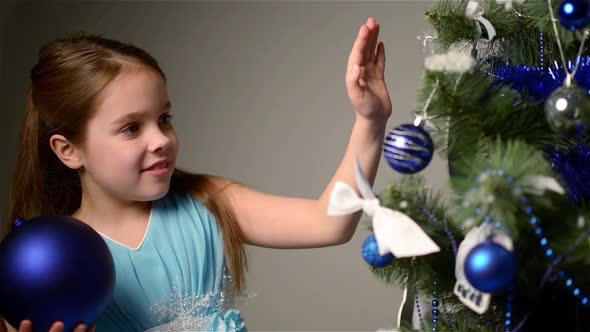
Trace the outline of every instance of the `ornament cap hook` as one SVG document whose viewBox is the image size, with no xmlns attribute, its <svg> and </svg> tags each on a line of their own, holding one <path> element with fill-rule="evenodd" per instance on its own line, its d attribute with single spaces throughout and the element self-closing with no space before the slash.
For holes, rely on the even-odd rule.
<svg viewBox="0 0 590 332">
<path fill-rule="evenodd" d="M 424 117 L 420 115 L 416 115 L 416 117 L 413 123 L 413 125 L 417 127 L 421 127 L 423 126 L 425 121 L 425 117 Z"/>
<path fill-rule="evenodd" d="M 570 87 L 573 84 L 574 80 L 572 74 L 568 72 L 566 75 L 564 82 L 564 86 L 566 87 Z"/>
</svg>

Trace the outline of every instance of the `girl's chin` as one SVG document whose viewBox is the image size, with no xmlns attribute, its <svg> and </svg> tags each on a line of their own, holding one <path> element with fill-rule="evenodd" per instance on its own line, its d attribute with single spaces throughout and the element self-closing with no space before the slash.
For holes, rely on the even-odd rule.
<svg viewBox="0 0 590 332">
<path fill-rule="evenodd" d="M 157 186 L 160 188 L 150 188 L 151 190 L 144 192 L 140 193 L 139 196 L 141 197 L 140 201 L 151 201 L 156 200 L 164 196 L 168 193 L 170 187 L 170 183 L 169 182 L 165 185 Z"/>
</svg>

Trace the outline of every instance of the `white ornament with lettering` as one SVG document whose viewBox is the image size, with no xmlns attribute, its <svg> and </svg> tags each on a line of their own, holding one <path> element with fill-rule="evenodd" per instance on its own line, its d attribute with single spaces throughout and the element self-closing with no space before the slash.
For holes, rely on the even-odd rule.
<svg viewBox="0 0 590 332">
<path fill-rule="evenodd" d="M 455 271 L 456 281 L 454 288 L 454 293 L 460 300 L 465 305 L 478 314 L 483 314 L 488 309 L 491 299 L 491 294 L 482 292 L 473 287 L 466 277 L 464 271 L 464 262 L 471 249 L 485 241 L 490 240 L 504 247 L 509 251 L 513 251 L 513 244 L 511 238 L 502 233 L 497 231 L 490 223 L 484 222 L 478 227 L 473 228 L 465 237 L 459 246 L 456 261 Z"/>
</svg>

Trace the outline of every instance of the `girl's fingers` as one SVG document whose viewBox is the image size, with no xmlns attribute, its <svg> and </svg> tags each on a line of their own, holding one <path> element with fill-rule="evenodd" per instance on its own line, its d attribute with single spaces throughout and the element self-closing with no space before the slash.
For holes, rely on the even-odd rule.
<svg viewBox="0 0 590 332">
<path fill-rule="evenodd" d="M 346 82 L 348 94 L 350 99 L 354 105 L 362 99 L 364 92 L 362 84 L 365 80 L 361 80 L 361 75 L 364 70 L 364 67 L 354 66 L 351 75 L 348 76 L 348 81 Z"/>
<path fill-rule="evenodd" d="M 19 326 L 18 332 L 32 332 L 32 322 L 29 320 L 23 320 Z M 93 332 L 97 329 L 94 325 L 88 326 L 84 324 L 80 324 L 75 328 L 74 332 Z M 64 332 L 64 326 L 63 322 L 58 321 L 53 324 L 48 332 Z"/>
<path fill-rule="evenodd" d="M 87 326 L 84 324 L 80 324 L 75 328 L 74 332 L 87 332 Z"/>
<path fill-rule="evenodd" d="M 384 42 L 380 41 L 377 47 L 376 65 L 377 69 L 376 78 L 379 79 L 384 79 L 385 61 L 385 57 Z"/>
<path fill-rule="evenodd" d="M 32 330 L 32 322 L 29 320 L 24 320 L 20 323 L 19 327 L 18 332 L 31 332 Z"/>
<path fill-rule="evenodd" d="M 347 77 L 347 84 L 355 88 L 357 87 L 361 69 L 358 65 L 354 65 L 351 70 L 351 71 Z"/>
<path fill-rule="evenodd" d="M 359 67 L 359 72 L 357 82 L 357 86 L 361 88 L 361 89 L 367 86 L 366 75 L 367 77 L 366 71 L 367 73 L 367 68 L 363 66 L 364 67 Z"/>
<path fill-rule="evenodd" d="M 53 324 L 50 329 L 49 332 L 63 332 L 64 328 L 64 324 L 62 322 L 58 321 Z"/>
<path fill-rule="evenodd" d="M 380 28 L 379 24 L 377 24 L 375 20 L 371 18 L 369 23 L 367 24 L 370 29 L 369 43 L 367 51 L 368 56 L 367 58 L 368 62 L 372 63 L 376 63 L 375 62 L 376 53 L 375 55 L 377 45 Z"/>
<path fill-rule="evenodd" d="M 367 46 L 368 40 L 369 31 L 367 26 L 363 24 L 360 28 L 356 39 L 353 45 L 348 61 L 347 72 L 351 74 L 354 64 L 361 65 L 366 61 L 365 56 L 365 50 Z"/>
</svg>

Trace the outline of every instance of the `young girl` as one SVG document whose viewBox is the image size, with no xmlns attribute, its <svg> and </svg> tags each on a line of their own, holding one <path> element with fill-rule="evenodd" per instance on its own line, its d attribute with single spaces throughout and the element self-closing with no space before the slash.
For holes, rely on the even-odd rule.
<svg viewBox="0 0 590 332">
<path fill-rule="evenodd" d="M 348 146 L 341 164 L 319 199 L 315 200 L 274 196 L 255 191 L 235 182 L 216 176 L 187 173 L 175 167 L 180 144 L 170 120 L 171 102 L 167 92 L 165 75 L 155 59 L 139 48 L 95 35 L 83 35 L 52 41 L 40 50 L 38 62 L 31 71 L 32 86 L 28 95 L 20 148 L 10 198 L 10 220 L 53 214 L 70 215 L 89 225 L 103 236 L 114 258 L 117 278 L 112 301 L 94 326 L 78 325 L 74 331 L 125 332 L 144 331 L 162 323 L 149 314 L 153 302 L 171 297 L 174 283 L 182 294 L 203 295 L 220 291 L 226 262 L 232 277 L 234 291 L 242 289 L 246 262 L 244 244 L 276 248 L 310 248 L 342 244 L 350 241 L 362 213 L 338 217 L 327 217 L 327 203 L 334 183 L 341 180 L 357 188 L 354 179 L 354 153 L 359 150 L 360 164 L 370 183 L 374 181 L 380 158 L 386 123 L 391 113 L 391 106 L 384 78 L 385 53 L 383 43 L 378 41 L 379 25 L 371 17 L 360 28 L 349 57 L 346 75 L 347 93 L 357 113 Z M 215 321 L 237 326 L 236 330 L 246 330 L 235 311 Z M 29 332 L 35 323 L 25 319 L 19 326 L 18 332 Z M 51 332 L 63 331 L 63 322 L 54 322 Z"/>
</svg>

